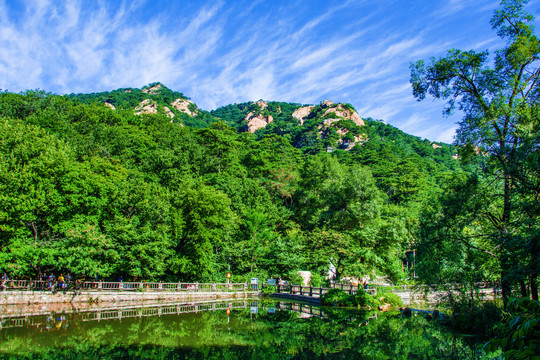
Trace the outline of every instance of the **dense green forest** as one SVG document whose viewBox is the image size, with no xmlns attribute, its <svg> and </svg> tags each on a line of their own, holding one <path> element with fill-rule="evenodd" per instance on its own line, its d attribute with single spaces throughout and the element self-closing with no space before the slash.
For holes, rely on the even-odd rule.
<svg viewBox="0 0 540 360">
<path fill-rule="evenodd" d="M 332 123 L 322 132 L 317 129 L 328 117 L 323 116 L 323 104 L 314 106 L 309 118 L 302 125 L 290 115 L 300 104 L 268 102 L 267 114 L 274 114 L 274 122 L 252 133 L 246 130 L 244 118 L 249 111 L 262 111 L 257 103 L 230 105 L 208 113 L 191 106 L 192 114 L 175 110 L 173 117 L 162 108 L 185 96 L 157 83 L 141 89 L 121 89 L 106 93 L 60 96 L 38 91 L 16 94 L 4 92 L 0 96 L 0 167 L 0 257 L 3 268 L 11 277 L 34 277 L 43 272 L 68 272 L 77 277 L 88 277 L 160 280 L 222 281 L 229 263 L 235 282 L 253 276 L 295 278 L 297 270 L 312 270 L 314 283 L 321 283 L 332 261 L 340 276 L 387 276 L 394 283 L 409 277 L 402 264 L 413 245 L 423 206 L 452 174 L 463 171 L 452 146 L 430 142 L 407 134 L 382 122 L 369 119 L 361 127 L 332 113 Z M 344 135 L 326 136 L 337 129 L 347 128 L 363 140 L 346 148 L 338 145 Z M 156 104 L 154 113 L 136 112 L 139 104 L 148 99 Z M 350 115 L 355 109 L 347 105 L 341 108 Z M 300 139 L 312 138 L 308 145 Z"/>
<path fill-rule="evenodd" d="M 389 281 L 397 282 L 412 278 L 402 264 L 413 261 L 409 252 L 415 249 L 415 272 L 423 282 L 438 283 L 492 281 L 501 283 L 506 302 L 514 290 L 537 298 L 540 181 L 539 154 L 538 57 L 540 46 L 532 25 L 533 17 L 523 11 L 524 1 L 508 1 L 493 15 L 492 26 L 508 44 L 490 57 L 488 52 L 450 50 L 446 57 L 411 64 L 412 92 L 420 101 L 428 95 L 448 101 L 447 113 L 458 107 L 465 113 L 453 145 L 435 143 L 407 134 L 379 120 L 362 119 L 351 105 L 326 100 L 316 105 L 260 101 L 225 106 L 209 112 L 200 109 L 184 95 L 156 82 L 140 89 L 120 89 L 109 92 L 61 96 L 38 91 L 0 94 L 0 258 L 3 270 L 13 277 L 33 277 L 42 272 L 71 272 L 74 276 L 130 279 L 220 281 L 230 264 L 235 282 L 251 277 L 280 276 L 293 279 L 298 270 L 312 271 L 314 285 L 322 282 L 331 263 L 337 268 L 338 277 L 386 276 Z"/>
<path fill-rule="evenodd" d="M 165 281 L 223 281 L 229 265 L 235 281 L 279 276 L 297 282 L 299 269 L 312 271 L 312 285 L 324 283 L 331 265 L 337 269 L 337 278 L 383 277 L 393 283 L 413 281 L 444 286 L 460 283 L 459 291 L 452 289 L 447 299 L 462 330 L 487 330 L 498 336 L 488 345 L 504 352 L 505 358 L 534 358 L 539 351 L 540 309 L 538 302 L 538 277 L 540 273 L 540 42 L 534 31 L 534 18 L 524 11 L 525 0 L 502 0 L 490 23 L 505 45 L 494 52 L 450 49 L 445 56 L 411 63 L 412 94 L 420 101 L 429 96 L 446 102 L 444 113 L 463 112 L 453 145 L 433 142 L 409 135 L 379 119 L 361 118 L 352 105 L 327 101 L 311 105 L 260 100 L 221 107 L 210 112 L 200 109 L 184 95 L 159 83 L 92 94 L 57 95 L 39 91 L 0 94 L 0 269 L 13 278 L 34 278 L 43 273 L 71 273 L 74 278 L 131 279 Z M 477 301 L 473 284 L 486 281 L 501 287 L 504 309 Z"/>
</svg>

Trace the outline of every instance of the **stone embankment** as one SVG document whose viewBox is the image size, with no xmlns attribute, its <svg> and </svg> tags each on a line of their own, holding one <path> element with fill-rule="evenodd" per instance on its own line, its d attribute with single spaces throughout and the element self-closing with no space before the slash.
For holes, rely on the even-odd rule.
<svg viewBox="0 0 540 360">
<path fill-rule="evenodd" d="M 388 290 L 400 297 L 404 305 L 409 305 L 417 303 L 422 303 L 437 304 L 441 302 L 450 295 L 456 296 L 460 295 L 458 290 L 439 290 L 423 285 L 419 285 L 417 286 L 403 286 L 402 288 L 396 287 Z M 495 293 L 492 287 L 484 287 L 476 290 L 476 297 L 485 301 L 493 301 L 495 298 Z"/>
<path fill-rule="evenodd" d="M 77 303 L 93 303 L 102 302 L 107 303 L 137 301 L 186 301 L 209 299 L 219 299 L 242 298 L 257 295 L 258 292 L 249 291 L 241 292 L 194 292 L 156 291 L 134 292 L 104 291 L 88 291 L 84 290 L 78 291 L 74 290 L 62 291 L 23 291 L 12 290 L 0 292 L 0 306 L 10 305 L 31 304 Z"/>
</svg>

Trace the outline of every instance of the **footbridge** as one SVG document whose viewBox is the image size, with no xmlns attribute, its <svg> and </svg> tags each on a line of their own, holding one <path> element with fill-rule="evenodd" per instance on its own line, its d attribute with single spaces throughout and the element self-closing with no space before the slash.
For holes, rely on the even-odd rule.
<svg viewBox="0 0 540 360">
<path fill-rule="evenodd" d="M 449 296 L 456 296 L 464 290 L 463 286 L 459 284 L 431 285 L 411 285 L 389 286 L 368 286 L 366 289 L 358 285 L 337 283 L 333 283 L 330 287 L 318 287 L 284 284 L 276 285 L 276 290 L 272 297 L 285 298 L 299 300 L 315 303 L 320 303 L 322 296 L 328 292 L 331 288 L 337 288 L 342 290 L 351 295 L 353 295 L 362 289 L 372 295 L 377 295 L 378 291 L 391 292 L 399 296 L 405 305 L 417 302 L 425 302 L 436 303 Z M 488 284 L 482 283 L 476 283 L 474 288 L 468 289 L 477 298 L 481 300 L 493 300 L 497 295 L 497 290 Z"/>
</svg>

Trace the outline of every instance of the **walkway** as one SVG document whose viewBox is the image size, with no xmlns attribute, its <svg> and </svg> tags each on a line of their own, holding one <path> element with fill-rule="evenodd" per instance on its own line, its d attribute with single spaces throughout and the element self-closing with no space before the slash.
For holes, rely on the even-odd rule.
<svg viewBox="0 0 540 360">
<path fill-rule="evenodd" d="M 70 283 L 65 287 L 59 287 L 57 282 L 50 283 L 49 281 L 33 280 L 8 280 L 2 282 L 2 290 L 26 290 L 30 291 L 49 290 L 61 291 L 65 290 L 106 291 L 175 291 L 182 292 L 186 291 L 199 292 L 241 292 L 249 290 L 247 283 L 184 283 L 180 282 L 176 283 L 150 282 L 92 282 L 74 281 Z"/>
<path fill-rule="evenodd" d="M 372 295 L 376 295 L 378 289 L 394 293 L 400 297 L 406 306 L 412 303 L 425 301 L 434 303 L 439 301 L 450 294 L 458 294 L 460 289 L 460 284 L 446 285 L 441 286 L 433 285 L 413 285 L 391 286 L 383 286 L 371 287 L 364 290 Z M 305 301 L 315 303 L 320 303 L 322 295 L 326 294 L 330 288 L 293 285 L 276 285 L 276 291 L 272 296 L 274 297 Z M 493 300 L 495 296 L 494 289 L 483 283 L 477 283 L 475 288 L 476 296 L 483 300 Z M 336 288 L 341 289 L 351 295 L 355 294 L 362 287 L 354 285 L 336 283 L 338 284 L 332 284 L 331 288 Z"/>
<path fill-rule="evenodd" d="M 281 298 L 284 298 L 309 302 L 316 303 L 320 303 L 323 295 L 327 293 L 332 288 L 340 289 L 351 295 L 356 294 L 362 287 L 357 285 L 347 284 L 338 284 L 334 283 L 331 288 L 296 285 L 284 284 L 276 285 L 276 292 L 270 296 Z M 369 288 L 364 290 L 373 295 L 377 294 L 377 288 Z"/>
</svg>

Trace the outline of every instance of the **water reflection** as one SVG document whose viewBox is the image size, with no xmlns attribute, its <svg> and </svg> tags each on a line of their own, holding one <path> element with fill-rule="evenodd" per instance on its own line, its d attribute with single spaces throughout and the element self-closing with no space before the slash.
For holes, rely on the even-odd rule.
<svg viewBox="0 0 540 360">
<path fill-rule="evenodd" d="M 0 357 L 33 358 L 146 358 L 241 359 L 245 358 L 296 359 L 361 358 L 375 359 L 391 357 L 397 359 L 475 358 L 475 350 L 460 339 L 453 337 L 435 324 L 429 323 L 420 316 L 405 320 L 399 313 L 382 314 L 351 309 L 324 308 L 295 302 L 250 299 L 244 300 L 146 304 L 132 304 L 121 306 L 94 306 L 48 310 L 44 308 L 28 313 L 9 311 L 0 316 L 0 342 Z"/>
</svg>

